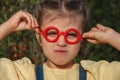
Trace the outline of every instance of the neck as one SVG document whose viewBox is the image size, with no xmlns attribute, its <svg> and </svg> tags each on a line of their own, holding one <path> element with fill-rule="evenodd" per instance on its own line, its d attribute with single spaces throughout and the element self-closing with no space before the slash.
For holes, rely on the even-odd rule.
<svg viewBox="0 0 120 80">
<path fill-rule="evenodd" d="M 47 59 L 46 65 L 47 63 L 47 66 L 51 68 L 62 69 L 68 69 L 72 68 L 73 64 L 74 66 L 74 61 L 72 61 L 64 65 L 62 65 L 56 64 L 48 60 Z"/>
</svg>

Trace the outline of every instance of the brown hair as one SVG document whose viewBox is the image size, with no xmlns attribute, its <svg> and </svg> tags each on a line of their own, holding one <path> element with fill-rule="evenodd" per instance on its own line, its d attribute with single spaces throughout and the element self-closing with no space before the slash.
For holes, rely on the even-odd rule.
<svg viewBox="0 0 120 80">
<path fill-rule="evenodd" d="M 87 7 L 83 4 L 82 0 L 44 0 L 39 4 L 38 4 L 35 10 L 35 16 L 39 24 L 39 26 L 41 26 L 44 19 L 50 16 L 59 16 L 61 17 L 63 16 L 76 17 L 74 16 L 82 18 L 83 28 L 83 32 L 87 30 L 84 29 L 87 29 L 89 16 L 89 11 Z"/>
</svg>

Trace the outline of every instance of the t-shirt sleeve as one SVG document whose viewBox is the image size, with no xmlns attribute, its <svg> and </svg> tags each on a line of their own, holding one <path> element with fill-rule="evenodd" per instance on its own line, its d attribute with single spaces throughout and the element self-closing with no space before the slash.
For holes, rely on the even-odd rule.
<svg viewBox="0 0 120 80">
<path fill-rule="evenodd" d="M 0 61 L 0 80 L 14 80 L 12 79 L 16 80 L 19 80 L 16 72 L 15 67 L 12 61 L 6 58 L 1 58 Z"/>
<path fill-rule="evenodd" d="M 83 60 L 85 61 L 81 61 L 82 66 L 87 70 L 87 74 L 88 80 L 120 80 L 120 62 L 116 61 L 114 61 L 110 63 L 104 60 L 99 61 L 97 62 L 89 60 Z"/>
<path fill-rule="evenodd" d="M 24 58 L 14 61 L 12 61 L 6 58 L 1 58 L 0 61 L 0 80 L 36 80 L 35 77 L 35 72 L 34 67 L 35 69 L 34 64 L 31 63 L 30 59 L 29 59 L 25 57 Z"/>
</svg>

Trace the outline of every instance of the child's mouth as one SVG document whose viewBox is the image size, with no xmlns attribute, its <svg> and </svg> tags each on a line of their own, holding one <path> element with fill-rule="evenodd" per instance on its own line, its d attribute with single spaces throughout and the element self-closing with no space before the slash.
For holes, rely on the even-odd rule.
<svg viewBox="0 0 120 80">
<path fill-rule="evenodd" d="M 67 51 L 65 50 L 56 50 L 54 51 L 58 54 L 66 54 Z"/>
</svg>

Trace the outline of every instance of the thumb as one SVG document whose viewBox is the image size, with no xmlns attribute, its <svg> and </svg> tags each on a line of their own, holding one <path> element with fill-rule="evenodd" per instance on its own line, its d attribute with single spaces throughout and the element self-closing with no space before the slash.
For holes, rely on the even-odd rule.
<svg viewBox="0 0 120 80">
<path fill-rule="evenodd" d="M 27 30 L 29 28 L 26 22 L 21 22 L 17 27 L 15 30 L 15 31 L 22 30 Z"/>
<path fill-rule="evenodd" d="M 90 32 L 85 32 L 87 33 L 83 33 L 82 37 L 85 38 L 93 38 L 95 36 L 94 33 Z"/>
</svg>

